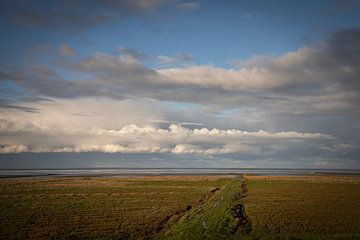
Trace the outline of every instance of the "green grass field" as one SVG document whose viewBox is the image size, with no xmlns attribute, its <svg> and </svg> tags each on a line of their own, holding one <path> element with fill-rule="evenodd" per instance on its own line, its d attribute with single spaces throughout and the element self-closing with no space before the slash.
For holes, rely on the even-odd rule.
<svg viewBox="0 0 360 240">
<path fill-rule="evenodd" d="M 134 239 L 152 237 L 173 221 L 174 222 L 186 211 L 199 205 L 212 195 L 211 190 L 225 185 L 230 179 L 215 177 L 147 177 L 143 178 L 52 178 L 36 180 L 26 179 L 18 179 L 14 180 L 4 179 L 0 181 L 1 190 L 0 199 L 0 239 L 65 239 L 81 237 L 86 239 L 90 238 L 107 239 Z"/>
<path fill-rule="evenodd" d="M 246 178 L 217 176 L 156 176 L 152 177 L 106 178 L 82 178 L 78 177 L 29 179 L 0 179 L 0 239 L 360 239 L 360 178 L 352 177 L 265 177 L 247 176 Z"/>
<path fill-rule="evenodd" d="M 247 177 L 248 195 L 244 200 L 246 211 L 248 216 L 251 220 L 252 226 L 252 238 L 277 239 L 295 238 L 300 239 L 360 239 L 360 183 L 359 178 L 349 177 L 321 176 L 307 176 L 303 177 Z"/>
</svg>

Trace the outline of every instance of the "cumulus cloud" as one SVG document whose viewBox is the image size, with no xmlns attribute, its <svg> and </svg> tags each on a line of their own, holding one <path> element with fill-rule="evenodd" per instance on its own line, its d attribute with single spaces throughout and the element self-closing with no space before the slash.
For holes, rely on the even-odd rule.
<svg viewBox="0 0 360 240">
<path fill-rule="evenodd" d="M 223 89 L 226 90 L 254 90 L 252 91 L 261 90 L 293 90 L 290 88 L 296 88 L 300 91 L 315 87 L 320 90 L 324 85 L 329 86 L 339 84 L 343 85 L 352 83 L 357 78 L 359 71 L 355 59 L 349 63 L 348 58 L 341 59 L 339 56 L 335 58 L 330 56 L 331 52 L 324 52 L 308 47 L 304 47 L 294 52 L 290 52 L 276 58 L 265 56 L 254 57 L 241 62 L 237 69 L 227 69 L 210 66 L 193 66 L 185 68 L 177 68 L 160 70 L 159 72 L 166 77 L 164 80 L 175 85 L 198 86 Z M 354 49 L 358 47 L 353 45 Z M 348 54 L 353 54 L 347 51 Z"/>
<path fill-rule="evenodd" d="M 166 66 L 160 69 L 150 68 L 139 61 L 146 58 L 146 54 L 130 49 L 120 48 L 120 56 L 102 53 L 96 53 L 77 62 L 63 60 L 56 67 L 32 66 L 24 70 L 16 69 L 2 72 L 2 79 L 14 82 L 18 85 L 26 88 L 29 93 L 42 96 L 70 98 L 100 96 L 117 99 L 132 97 L 150 98 L 160 100 L 228 105 L 232 105 L 245 102 L 249 105 L 256 101 L 267 99 L 277 100 L 291 98 L 301 100 L 304 96 L 330 98 L 335 94 L 358 95 L 360 88 L 358 79 L 360 75 L 359 62 L 360 31 L 355 29 L 336 32 L 325 41 L 317 46 L 301 48 L 278 57 L 264 56 L 257 56 L 237 62 L 236 67 L 229 69 L 205 65 L 194 65 L 179 67 L 174 66 L 169 68 L 169 65 L 176 65 L 182 62 L 190 62 L 194 59 L 191 54 L 181 53 L 170 56 L 159 56 L 157 60 Z M 65 79 L 58 73 L 58 69 L 69 74 L 76 73 L 76 79 Z M 352 105 L 354 99 L 350 100 L 344 99 L 343 105 Z M 210 92 L 211 98 L 206 97 Z"/>
<path fill-rule="evenodd" d="M 316 140 L 329 141 L 333 139 L 330 135 L 315 133 L 304 133 L 292 131 L 286 132 L 269 132 L 261 130 L 255 132 L 251 132 L 234 129 L 219 129 L 215 128 L 209 129 L 205 127 L 191 129 L 176 124 L 172 124 L 165 128 L 154 127 L 153 124 L 141 127 L 135 124 L 125 125 L 118 129 L 100 128 L 99 124 L 90 128 L 90 126 L 73 124 L 61 125 L 55 125 L 54 122 L 48 123 L 41 122 L 35 123 L 19 119 L 0 119 L 0 133 L 4 136 L 0 141 L 1 148 L 0 153 L 37 152 L 98 152 L 114 153 L 118 152 L 123 153 L 159 153 L 168 152 L 178 154 L 183 153 L 206 154 L 218 154 L 241 153 L 243 152 L 255 154 L 259 153 L 265 145 L 270 146 L 275 138 L 277 143 L 287 144 L 292 141 L 297 144 L 306 141 Z M 37 136 L 36 141 L 33 136 Z"/>
<path fill-rule="evenodd" d="M 7 145 L 3 146 L 0 146 L 0 153 L 5 154 L 13 153 L 17 153 L 28 152 L 29 150 L 27 146 L 23 145 Z"/>
<path fill-rule="evenodd" d="M 126 57 L 131 58 L 136 60 L 141 61 L 149 59 L 149 56 L 146 54 L 140 51 L 133 49 L 121 47 L 120 46 L 118 50 L 121 55 L 126 58 Z"/>
</svg>

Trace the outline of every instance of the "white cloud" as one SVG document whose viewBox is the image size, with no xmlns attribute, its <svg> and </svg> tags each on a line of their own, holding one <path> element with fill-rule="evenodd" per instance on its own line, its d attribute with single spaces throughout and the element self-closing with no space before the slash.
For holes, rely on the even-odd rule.
<svg viewBox="0 0 360 240">
<path fill-rule="evenodd" d="M 304 103 L 312 110 L 325 111 L 335 108 L 353 108 L 357 106 L 359 88 L 358 83 L 359 70 L 356 49 L 350 52 L 340 49 L 343 40 L 337 40 L 335 45 L 328 41 L 317 47 L 304 47 L 297 50 L 288 52 L 278 57 L 270 56 L 256 56 L 243 60 L 233 61 L 234 68 L 226 68 L 207 65 L 196 65 L 193 61 L 193 56 L 189 53 L 179 53 L 172 55 L 161 55 L 152 59 L 159 64 L 159 68 L 151 68 L 141 63 L 148 55 L 133 49 L 119 48 L 121 56 L 98 52 L 79 61 L 64 60 L 56 66 L 70 75 L 74 73 L 79 78 L 70 80 L 66 79 L 51 67 L 39 66 L 33 66 L 29 69 L 9 71 L 1 74 L 0 78 L 10 80 L 21 87 L 25 88 L 28 92 L 40 96 L 63 98 L 105 97 L 113 99 L 136 98 L 196 103 L 207 105 L 215 104 L 224 107 L 242 104 L 250 106 L 265 99 L 274 100 L 283 104 L 287 102 L 280 100 L 290 99 L 293 108 Z M 355 33 L 344 33 L 339 39 L 352 39 L 356 42 L 357 38 Z M 334 99 L 335 94 L 342 95 L 342 99 Z"/>
<path fill-rule="evenodd" d="M 232 69 L 208 65 L 195 65 L 190 54 L 165 55 L 148 59 L 146 54 L 130 49 L 120 48 L 116 54 L 96 53 L 78 61 L 65 58 L 54 67 L 37 66 L 0 72 L 1 82 L 11 82 L 23 90 L 24 96 L 14 95 L 14 101 L 0 100 L 0 127 L 1 135 L 0 144 L 2 153 L 21 152 L 88 152 L 156 153 L 221 154 L 237 154 L 237 157 L 250 154 L 262 157 L 276 153 L 268 159 L 294 157 L 292 161 L 300 156 L 315 156 L 319 153 L 337 155 L 345 153 L 347 158 L 353 159 L 359 149 L 336 145 L 336 141 L 348 143 L 354 146 L 358 145 L 359 133 L 358 121 L 359 117 L 359 30 L 342 32 L 317 46 L 303 48 L 277 56 L 256 56 L 243 60 L 235 61 Z M 159 68 L 152 68 L 142 63 L 143 59 L 163 62 Z M 74 75 L 77 79 L 67 79 Z M 66 72 L 66 78 L 60 73 Z M 53 101 L 44 101 L 44 97 Z M 193 65 L 180 64 L 189 62 Z"/>
<path fill-rule="evenodd" d="M 29 150 L 27 146 L 23 145 L 19 145 L 13 144 L 15 145 L 10 145 L 0 146 L 0 153 L 4 154 L 13 153 L 17 153 L 28 152 Z"/>
<path fill-rule="evenodd" d="M 68 121 L 75 118 L 72 115 L 65 117 L 69 112 L 69 108 L 67 113 L 63 114 L 63 121 L 59 114 L 56 118 L 58 122 L 50 121 L 49 117 L 56 117 L 55 112 L 45 112 L 50 116 L 45 116 L 40 122 L 38 118 L 33 119 L 33 122 L 19 118 L 0 118 L 0 132 L 3 136 L 0 141 L 1 153 L 36 152 L 92 152 L 96 151 L 110 153 L 160 153 L 167 152 L 174 153 L 213 154 L 246 153 L 258 154 L 265 145 L 271 146 L 276 138 L 276 144 L 291 145 L 291 140 L 297 140 L 297 143 L 309 140 L 325 141 L 333 139 L 328 135 L 317 133 L 304 133 L 292 131 L 284 132 L 269 132 L 261 130 L 252 132 L 235 129 L 219 129 L 215 128 L 209 129 L 205 127 L 191 129 L 177 124 L 172 124 L 165 128 L 158 127 L 149 121 L 147 125 L 139 126 L 135 124 L 129 124 L 116 128 L 108 128 L 119 125 L 114 117 L 113 122 L 102 123 L 95 118 L 80 115 L 80 121 Z M 30 115 L 28 112 L 23 115 Z"/>
<path fill-rule="evenodd" d="M 266 56 L 258 56 L 242 61 L 238 64 L 238 68 L 228 69 L 211 66 L 202 66 L 200 65 L 182 68 L 171 68 L 158 70 L 159 73 L 164 76 L 161 80 L 166 82 L 166 84 L 170 84 L 186 86 L 199 86 L 211 88 L 216 88 L 235 91 L 248 90 L 267 90 L 299 84 L 312 86 L 316 84 L 329 83 L 354 77 L 356 74 L 352 67 L 345 68 L 321 52 L 311 48 L 302 48 L 294 52 L 289 52 L 277 58 Z"/>
</svg>

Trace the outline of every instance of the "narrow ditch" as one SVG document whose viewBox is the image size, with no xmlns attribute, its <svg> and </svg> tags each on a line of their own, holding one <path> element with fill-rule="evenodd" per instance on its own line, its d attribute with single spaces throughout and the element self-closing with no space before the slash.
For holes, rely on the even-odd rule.
<svg viewBox="0 0 360 240">
<path fill-rule="evenodd" d="M 204 216 L 205 215 L 201 214 L 201 217 L 200 217 L 204 231 L 204 234 L 207 238 L 208 236 L 208 227 L 205 220 L 204 221 Z"/>
<path fill-rule="evenodd" d="M 231 212 L 232 216 L 236 219 L 237 223 L 234 229 L 233 230 L 233 234 L 238 233 L 246 234 L 250 234 L 252 231 L 252 225 L 251 220 L 246 214 L 245 208 L 243 204 L 242 205 L 241 200 L 247 197 L 248 191 L 247 186 L 245 181 L 244 180 L 241 186 L 241 190 L 237 196 L 236 197 L 235 201 L 236 203 L 231 210 Z"/>
<path fill-rule="evenodd" d="M 183 216 L 193 208 L 190 204 L 185 209 L 178 211 L 174 214 L 166 216 L 159 224 L 155 230 L 150 233 L 147 234 L 147 237 L 153 237 L 157 235 L 165 229 L 170 221 L 175 219 L 174 224 Z M 210 199 L 214 194 L 221 190 L 221 189 L 222 188 L 218 187 L 210 190 L 207 196 L 204 196 L 198 201 L 202 203 L 196 208 L 199 208 L 206 203 L 206 200 Z M 208 233 L 208 227 L 204 219 L 203 213 L 202 215 L 201 213 L 201 219 L 203 228 L 204 228 L 205 234 L 207 237 Z"/>
<path fill-rule="evenodd" d="M 189 205 L 184 209 L 180 210 L 173 214 L 166 216 L 159 224 L 155 230 L 155 232 L 152 232 L 146 235 L 149 237 L 152 237 L 158 234 L 165 229 L 168 224 L 172 219 L 176 219 L 175 222 L 179 219 L 189 211 L 193 208 L 191 207 L 193 206 Z"/>
</svg>

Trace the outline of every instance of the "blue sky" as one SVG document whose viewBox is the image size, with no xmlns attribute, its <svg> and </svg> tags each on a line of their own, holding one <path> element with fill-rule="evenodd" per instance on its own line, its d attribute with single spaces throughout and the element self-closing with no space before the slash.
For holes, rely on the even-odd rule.
<svg viewBox="0 0 360 240">
<path fill-rule="evenodd" d="M 359 168 L 359 92 L 360 2 L 355 0 L 336 1 L 207 1 L 154 0 L 142 1 L 31 1 L 1 1 L 0 28 L 0 106 L 1 116 L 0 167 L 60 167 L 62 159 L 67 167 L 106 166 L 125 167 L 129 166 L 254 167 L 290 167 Z"/>
<path fill-rule="evenodd" d="M 2 53 L 2 62 L 16 64 L 23 63 L 26 59 L 23 54 L 34 55 L 34 47 L 44 46 L 54 48 L 64 42 L 75 48 L 82 57 L 97 51 L 111 53 L 120 46 L 136 49 L 152 56 L 159 55 L 173 54 L 179 52 L 191 52 L 199 64 L 214 64 L 220 66 L 228 66 L 229 59 L 236 58 L 246 58 L 258 54 L 280 55 L 288 51 L 295 50 L 303 45 L 319 41 L 334 31 L 344 28 L 357 27 L 360 20 L 358 4 L 350 5 L 352 1 L 291 1 L 275 1 L 272 5 L 265 1 L 226 1 L 225 3 L 216 1 L 198 1 L 199 8 L 192 10 L 180 10 L 171 4 L 166 4 L 142 16 L 131 16 L 112 22 L 105 22 L 91 28 L 70 30 L 48 27 L 44 28 L 17 24 L 11 17 L 2 20 L 0 26 Z M 4 6 L 17 4 L 4 1 Z M 346 2 L 349 2 L 350 7 L 346 7 Z"/>
</svg>

